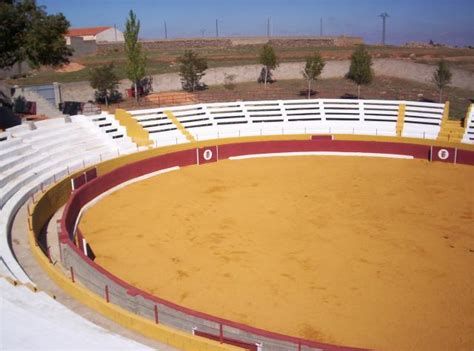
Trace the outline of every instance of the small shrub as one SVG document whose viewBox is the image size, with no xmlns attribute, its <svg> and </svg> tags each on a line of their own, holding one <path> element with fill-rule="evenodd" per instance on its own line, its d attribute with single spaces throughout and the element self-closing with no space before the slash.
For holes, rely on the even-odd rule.
<svg viewBox="0 0 474 351">
<path fill-rule="evenodd" d="M 207 59 L 200 57 L 198 54 L 191 50 L 186 50 L 183 55 L 179 57 L 178 62 L 180 63 L 179 72 L 181 79 L 183 90 L 193 92 L 196 90 L 202 90 L 206 88 L 206 84 L 199 82 L 205 74 L 205 72 L 208 67 Z"/>
<path fill-rule="evenodd" d="M 278 59 L 275 52 L 273 48 L 270 44 L 265 44 L 262 48 L 260 52 L 259 59 L 259 63 L 263 65 L 263 67 L 260 73 L 258 80 L 259 83 L 264 83 L 266 87 L 267 82 L 273 82 L 272 77 L 272 72 L 278 65 Z"/>
</svg>

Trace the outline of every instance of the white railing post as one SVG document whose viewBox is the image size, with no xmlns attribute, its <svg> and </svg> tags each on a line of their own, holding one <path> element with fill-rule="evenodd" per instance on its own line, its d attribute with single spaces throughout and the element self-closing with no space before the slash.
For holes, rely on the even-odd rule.
<svg viewBox="0 0 474 351">
<path fill-rule="evenodd" d="M 249 114 L 247 110 L 247 108 L 244 102 L 240 102 L 239 105 L 245 118 L 249 124 L 251 122 Z"/>
<path fill-rule="evenodd" d="M 324 101 L 325 100 L 321 99 L 319 101 L 319 107 L 321 119 L 321 121 L 326 121 L 326 118 L 324 105 Z"/>
<path fill-rule="evenodd" d="M 278 102 L 280 110 L 281 115 L 283 119 L 283 122 L 288 122 L 288 119 L 285 104 L 284 106 L 284 101 L 280 100 Z"/>
<path fill-rule="evenodd" d="M 364 100 L 359 100 L 358 104 L 359 114 L 359 120 L 360 122 L 364 122 L 365 117 L 364 108 Z"/>
</svg>

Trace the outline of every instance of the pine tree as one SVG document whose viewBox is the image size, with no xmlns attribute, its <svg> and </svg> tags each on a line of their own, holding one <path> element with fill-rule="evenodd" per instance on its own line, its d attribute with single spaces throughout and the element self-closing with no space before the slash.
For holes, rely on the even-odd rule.
<svg viewBox="0 0 474 351">
<path fill-rule="evenodd" d="M 145 77 L 146 71 L 146 56 L 142 49 L 141 43 L 139 41 L 140 21 L 138 21 L 135 14 L 131 9 L 125 25 L 124 40 L 125 38 L 125 50 L 127 61 L 126 73 L 128 78 L 134 84 L 136 102 L 139 99 L 138 86 L 141 80 Z"/>
<path fill-rule="evenodd" d="M 364 45 L 360 45 L 353 53 L 351 57 L 351 62 L 349 71 L 346 77 L 351 80 L 357 85 L 358 93 L 358 98 L 360 98 L 360 85 L 367 85 L 371 83 L 374 77 L 374 75 L 371 67 L 372 65 L 372 59 L 369 53 Z"/>
</svg>

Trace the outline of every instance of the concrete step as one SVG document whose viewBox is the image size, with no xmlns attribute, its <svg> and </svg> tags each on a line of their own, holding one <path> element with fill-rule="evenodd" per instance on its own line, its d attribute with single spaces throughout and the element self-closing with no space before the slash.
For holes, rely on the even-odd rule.
<svg viewBox="0 0 474 351">
<path fill-rule="evenodd" d="M 462 131 L 465 129 L 462 127 L 456 126 L 442 125 L 441 129 L 444 130 L 453 130 Z"/>
<path fill-rule="evenodd" d="M 462 126 L 463 122 L 462 120 L 446 120 L 445 123 L 451 125 L 453 125 Z"/>
<path fill-rule="evenodd" d="M 447 131 L 443 131 L 439 133 L 439 136 L 448 136 L 446 135 L 455 136 L 463 136 L 464 134 L 465 133 L 457 132 L 451 132 Z"/>
<path fill-rule="evenodd" d="M 51 118 L 64 117 L 61 111 L 60 111 L 47 100 L 35 92 L 29 90 L 25 90 L 17 95 L 23 95 L 28 101 L 32 101 L 36 102 L 37 114 L 43 114 Z"/>
<path fill-rule="evenodd" d="M 457 143 L 461 142 L 462 138 L 463 137 L 455 137 L 445 136 L 441 136 L 437 138 L 437 141 L 443 141 L 448 142 Z"/>
</svg>

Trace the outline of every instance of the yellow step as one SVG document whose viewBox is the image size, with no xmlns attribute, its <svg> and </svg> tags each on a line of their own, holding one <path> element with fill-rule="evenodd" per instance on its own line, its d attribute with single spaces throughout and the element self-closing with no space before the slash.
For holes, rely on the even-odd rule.
<svg viewBox="0 0 474 351">
<path fill-rule="evenodd" d="M 405 104 L 400 104 L 399 107 L 397 122 L 396 126 L 396 130 L 397 136 L 401 136 L 402 134 L 403 127 L 405 115 L 405 111 L 406 107 Z"/>
<path fill-rule="evenodd" d="M 177 128 L 186 138 L 189 142 L 196 142 L 195 138 L 189 133 L 189 132 L 181 123 L 176 117 L 170 110 L 165 110 L 164 113 L 173 123 Z"/>
</svg>

